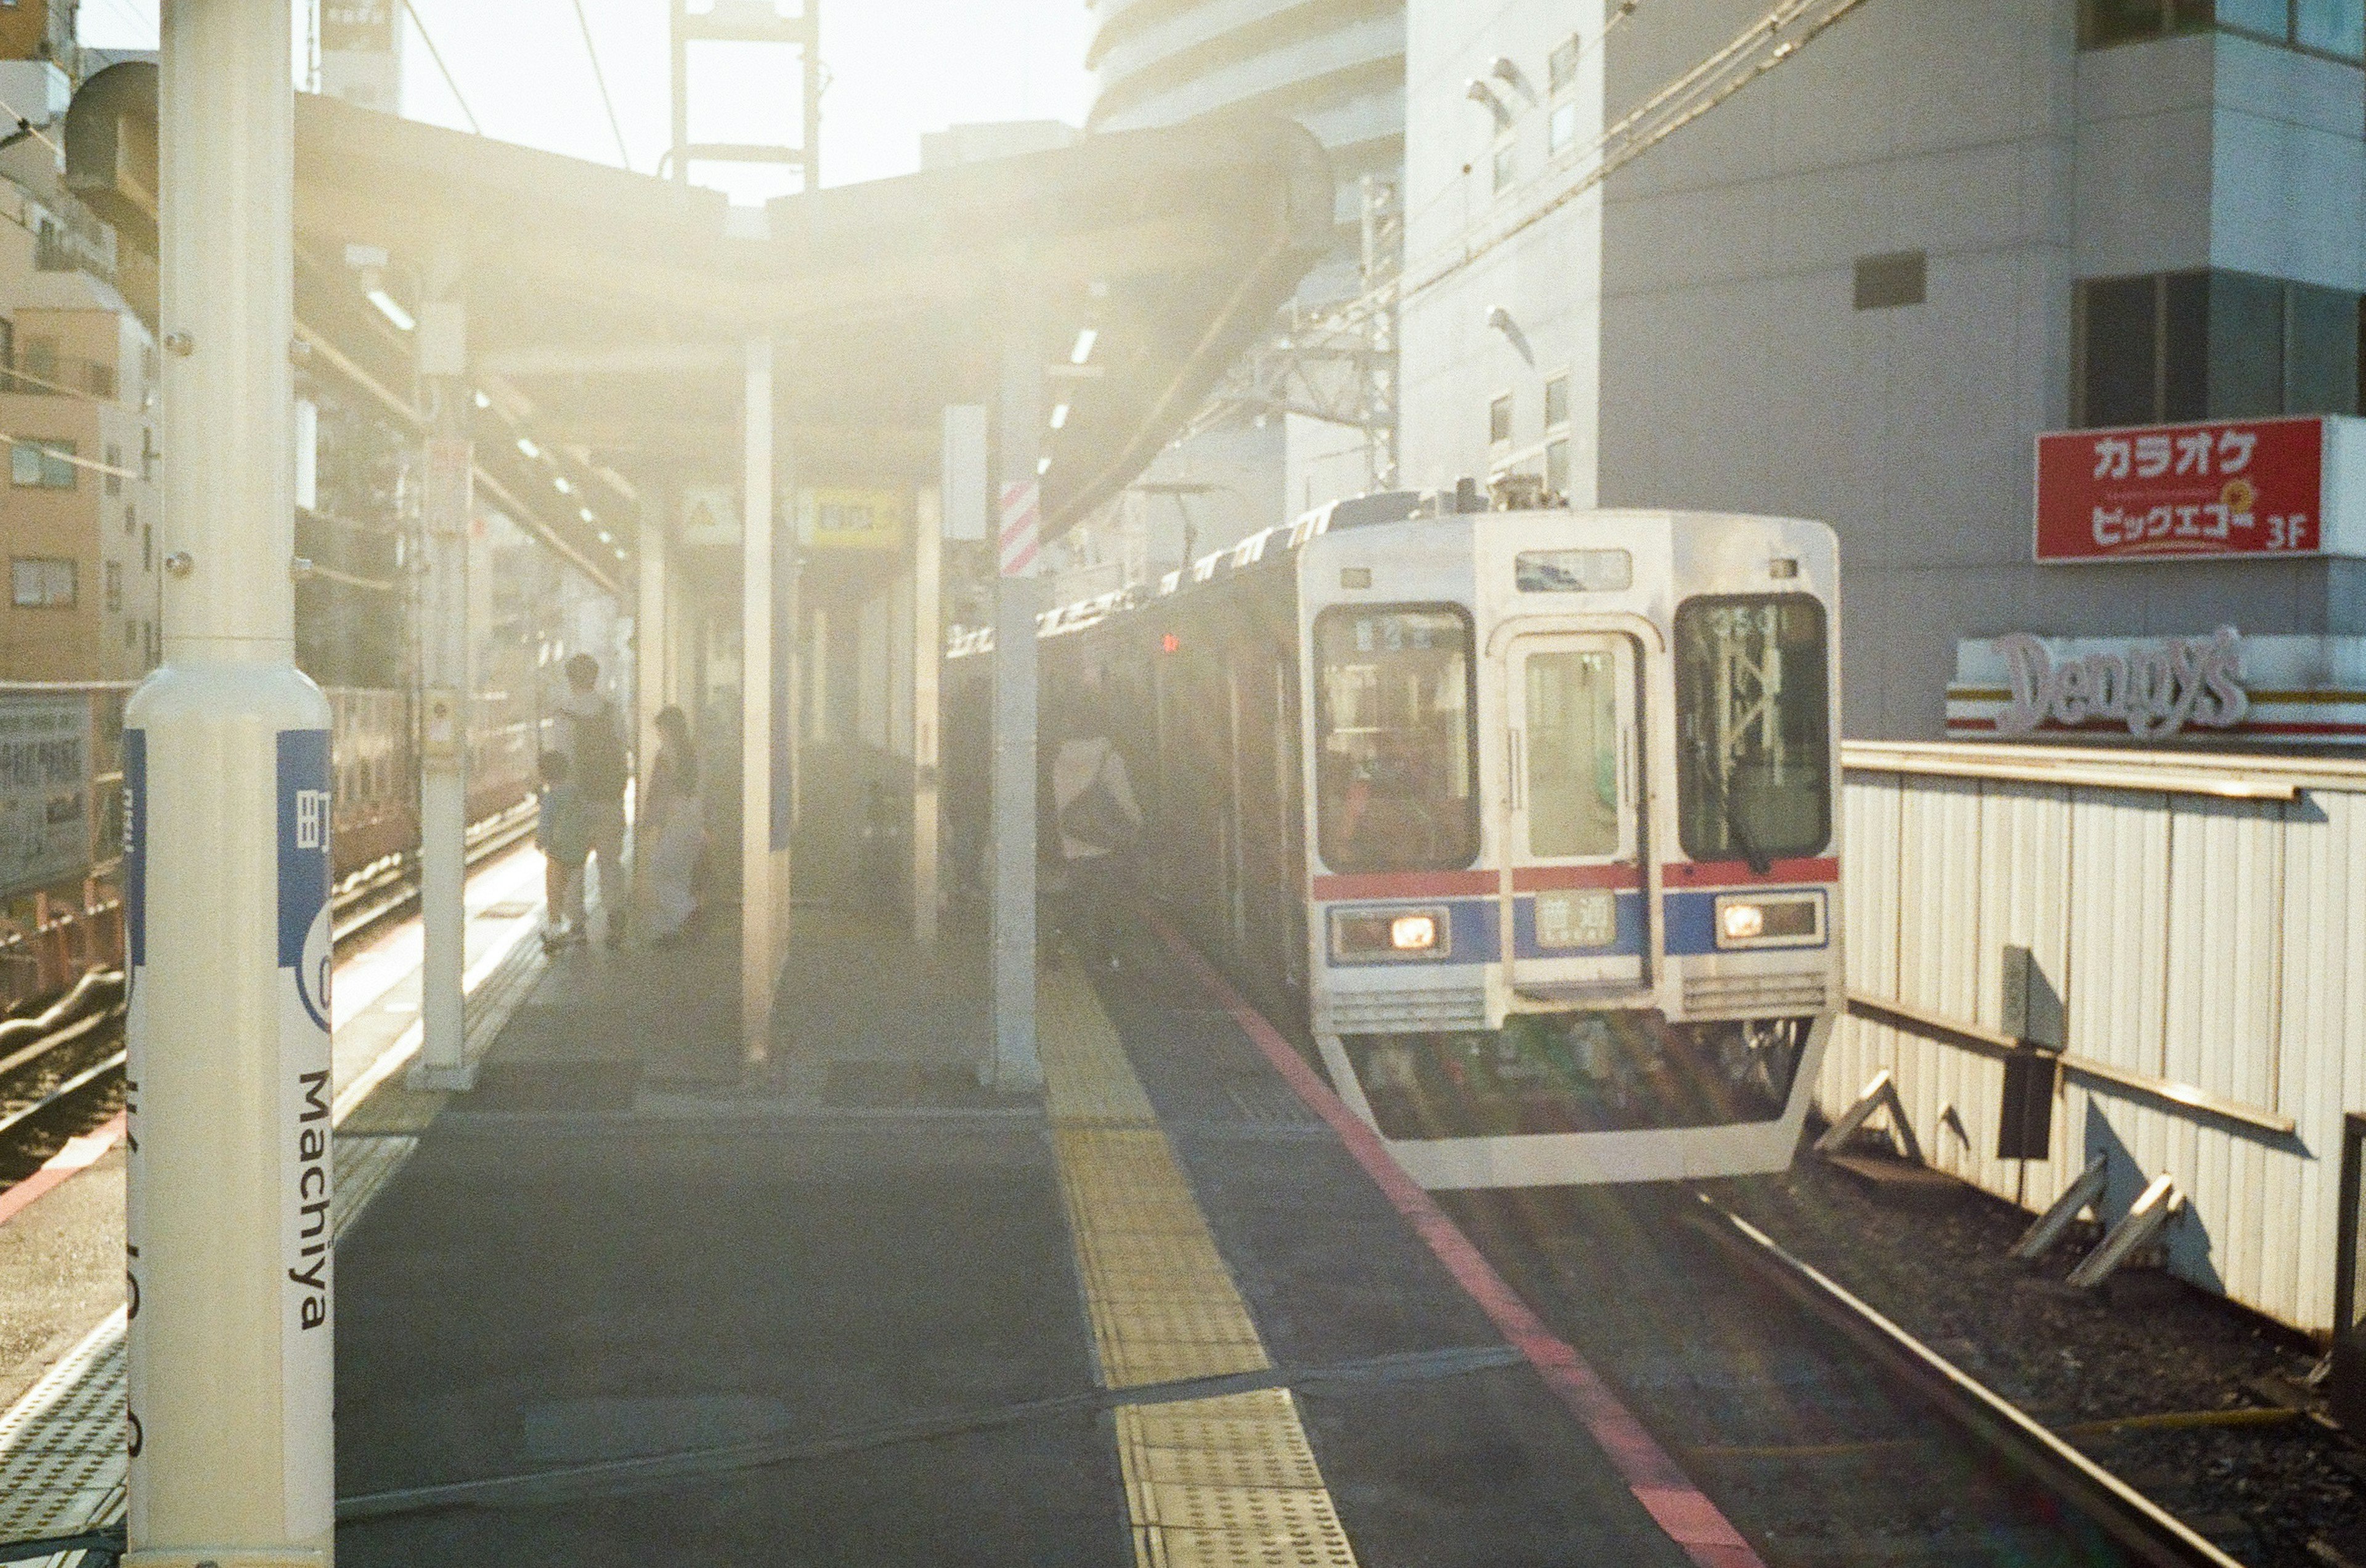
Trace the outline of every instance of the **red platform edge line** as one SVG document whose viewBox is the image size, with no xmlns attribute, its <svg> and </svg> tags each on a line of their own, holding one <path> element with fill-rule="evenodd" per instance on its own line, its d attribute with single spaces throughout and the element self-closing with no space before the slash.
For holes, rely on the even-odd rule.
<svg viewBox="0 0 2366 1568">
<path fill-rule="evenodd" d="M 1571 1345 L 1551 1332 L 1420 1186 L 1402 1169 L 1377 1134 L 1356 1116 L 1270 1022 L 1234 989 L 1182 935 L 1161 918 L 1150 921 L 1160 937 L 1239 1026 L 1307 1106 L 1326 1122 L 1456 1280 L 1592 1436 L 1653 1521 L 1701 1568 L 1765 1568 L 1741 1534 Z"/>
<path fill-rule="evenodd" d="M 121 1111 L 88 1134 L 73 1137 L 34 1173 L 0 1194 L 0 1224 L 5 1224 L 41 1197 L 96 1163 L 124 1135 L 128 1125 L 128 1116 Z"/>
</svg>

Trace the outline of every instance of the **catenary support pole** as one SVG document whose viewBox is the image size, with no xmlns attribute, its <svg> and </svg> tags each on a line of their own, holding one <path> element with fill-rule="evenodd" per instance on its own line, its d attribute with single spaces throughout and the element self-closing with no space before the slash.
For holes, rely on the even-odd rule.
<svg viewBox="0 0 2366 1568">
<path fill-rule="evenodd" d="M 288 0 L 166 0 L 161 16 L 160 176 L 164 663 L 134 695 L 126 718 L 126 903 L 130 966 L 129 1100 L 128 1562 L 144 1568 L 328 1564 L 333 1540 L 329 998 L 329 705 L 293 665 L 291 384 L 293 89 Z"/>
<path fill-rule="evenodd" d="M 942 538 L 940 488 L 926 485 L 916 494 L 915 559 L 913 581 L 912 658 L 913 689 L 911 749 L 913 762 L 911 851 L 911 910 L 913 940 L 925 950 L 937 942 L 940 894 L 939 874 L 941 666 L 944 633 L 941 625 L 941 571 Z"/>
<path fill-rule="evenodd" d="M 466 376 L 466 321 L 459 255 L 445 246 L 429 261 L 416 333 L 420 381 L 429 415 L 422 516 L 423 581 L 421 600 L 420 858 L 422 937 L 422 1052 L 409 1077 L 414 1088 L 455 1091 L 472 1089 L 475 1074 L 466 1054 L 464 987 L 466 848 L 469 693 L 468 615 L 473 452 L 470 437 L 471 393 Z"/>
<path fill-rule="evenodd" d="M 769 1059 L 775 987 L 782 957 L 775 942 L 773 822 L 775 724 L 773 660 L 787 651 L 775 646 L 773 492 L 773 344 L 760 337 L 746 344 L 743 408 L 743 517 L 741 691 L 742 711 L 742 1019 L 744 1062 L 751 1074 L 763 1070 Z"/>
<path fill-rule="evenodd" d="M 1042 418 L 1042 352 L 1026 297 L 1015 288 L 1005 320 L 998 408 L 1001 572 L 995 613 L 996 650 L 993 665 L 992 791 L 992 926 L 994 1076 L 997 1089 L 1029 1093 L 1042 1084 L 1035 1029 L 1036 947 L 1037 664 L 1036 622 L 1043 599 L 1033 537 L 1041 524 L 1039 458 Z"/>
</svg>

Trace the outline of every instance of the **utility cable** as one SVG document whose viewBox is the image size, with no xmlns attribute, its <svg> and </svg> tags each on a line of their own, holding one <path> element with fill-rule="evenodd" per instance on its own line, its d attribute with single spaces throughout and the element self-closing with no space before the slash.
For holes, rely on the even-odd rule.
<svg viewBox="0 0 2366 1568">
<path fill-rule="evenodd" d="M 572 7 L 581 33 L 595 83 L 616 143 L 621 167 L 629 170 L 632 166 L 626 144 L 588 22 L 582 0 L 572 0 Z"/>
<path fill-rule="evenodd" d="M 430 56 L 455 98 L 472 132 L 480 136 L 484 134 L 478 120 L 412 0 L 402 0 L 403 9 L 417 28 Z"/>
</svg>

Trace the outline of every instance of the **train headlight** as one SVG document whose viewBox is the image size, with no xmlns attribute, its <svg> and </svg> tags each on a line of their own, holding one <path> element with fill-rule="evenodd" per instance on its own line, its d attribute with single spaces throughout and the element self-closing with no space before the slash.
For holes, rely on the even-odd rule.
<svg viewBox="0 0 2366 1568">
<path fill-rule="evenodd" d="M 1819 890 L 1787 894 L 1724 896 L 1717 899 L 1715 921 L 1717 943 L 1719 948 L 1819 945 L 1825 940 L 1824 894 Z"/>
<path fill-rule="evenodd" d="M 1417 961 L 1445 957 L 1450 947 L 1450 924 L 1444 908 L 1398 908 L 1333 909 L 1329 917 L 1330 947 L 1334 958 L 1347 961 Z"/>
<path fill-rule="evenodd" d="M 1390 944 L 1393 950 L 1403 953 L 1425 952 L 1436 947 L 1438 937 L 1438 921 L 1428 912 L 1396 916 L 1390 925 Z"/>
</svg>

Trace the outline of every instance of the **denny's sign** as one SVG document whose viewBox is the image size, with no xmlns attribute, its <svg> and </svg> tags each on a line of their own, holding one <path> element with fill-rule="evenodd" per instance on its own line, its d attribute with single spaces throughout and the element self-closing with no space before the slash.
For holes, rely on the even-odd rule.
<svg viewBox="0 0 2366 1568">
<path fill-rule="evenodd" d="M 2045 434 L 2037 437 L 2034 547 L 2037 561 L 2061 562 L 2366 553 L 2366 420 L 2311 416 Z"/>
</svg>

